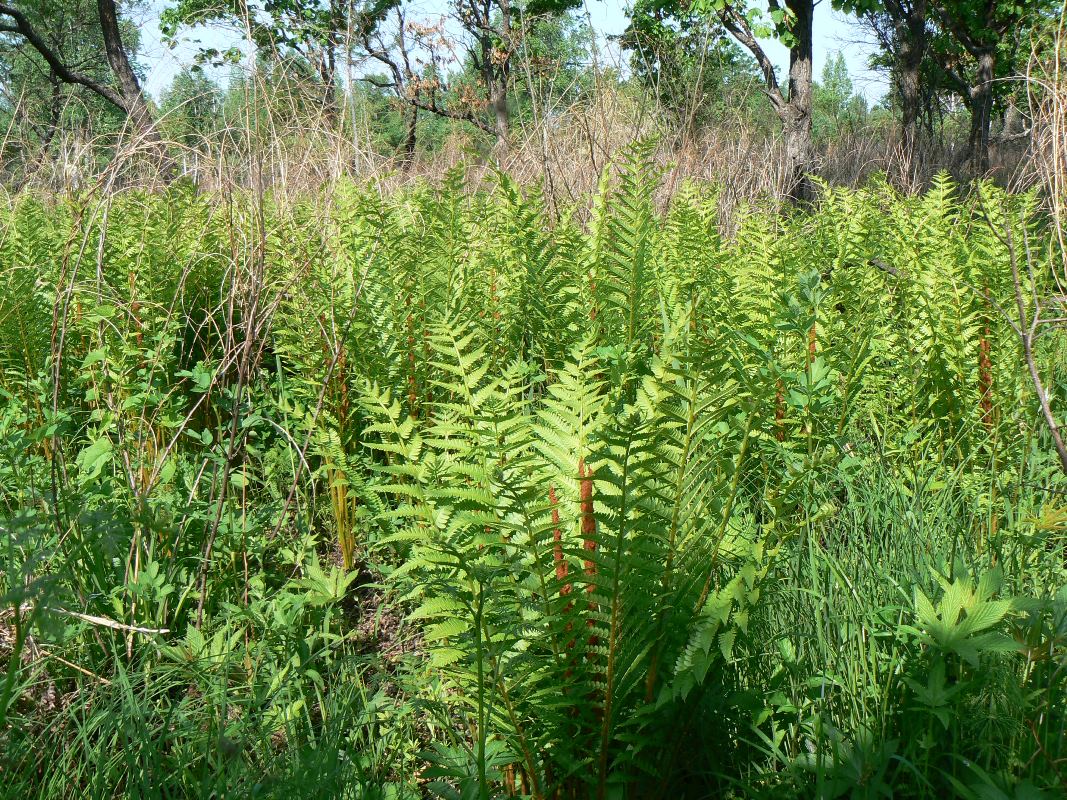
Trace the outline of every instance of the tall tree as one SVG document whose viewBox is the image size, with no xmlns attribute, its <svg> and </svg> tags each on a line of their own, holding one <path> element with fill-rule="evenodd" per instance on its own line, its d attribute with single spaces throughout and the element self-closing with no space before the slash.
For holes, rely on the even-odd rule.
<svg viewBox="0 0 1067 800">
<path fill-rule="evenodd" d="M 542 0 L 521 4 L 505 0 L 454 0 L 455 15 L 464 31 L 459 42 L 440 25 L 424 25 L 409 20 L 403 7 L 396 7 L 394 24 L 366 31 L 362 41 L 364 55 L 386 67 L 388 76 L 367 75 L 362 79 L 376 88 L 392 92 L 400 102 L 410 107 L 406 153 L 413 153 L 417 112 L 424 111 L 453 120 L 464 121 L 495 137 L 498 153 L 507 148 L 516 107 L 515 91 L 524 77 L 528 91 L 535 72 L 542 68 L 535 63 L 546 48 L 553 49 L 561 61 L 569 42 L 562 23 L 568 10 L 575 6 L 575 0 Z M 512 69 L 517 61 L 525 67 L 517 76 Z M 457 70 L 455 52 L 464 54 Z"/>
<path fill-rule="evenodd" d="M 697 0 L 694 6 L 698 11 L 715 16 L 726 30 L 754 56 L 763 75 L 765 92 L 781 123 L 785 147 L 786 195 L 797 203 L 807 201 L 813 198 L 813 187 L 808 177 L 812 163 L 813 25 L 815 0 Z M 773 64 L 757 37 L 773 35 L 789 48 L 789 64 L 787 88 L 782 90 Z"/>
<path fill-rule="evenodd" d="M 219 127 L 222 115 L 222 99 L 220 89 L 200 69 L 188 68 L 178 73 L 160 98 L 160 124 L 170 140 L 178 142 L 187 147 L 196 148 Z"/>
<path fill-rule="evenodd" d="M 825 142 L 835 139 L 848 129 L 853 129 L 860 124 L 867 114 L 867 104 L 863 97 L 855 93 L 843 54 L 839 51 L 826 60 L 820 80 L 814 85 L 813 104 L 813 131 L 815 140 Z"/>
<path fill-rule="evenodd" d="M 399 5 L 399 0 L 256 0 L 174 0 L 161 16 L 161 30 L 173 42 L 181 29 L 192 26 L 216 23 L 232 23 L 248 32 L 259 53 L 274 53 L 286 59 L 295 56 L 302 60 L 314 71 L 320 92 L 319 109 L 332 127 L 339 123 L 338 92 L 338 75 L 343 56 L 352 42 L 379 25 L 389 11 Z M 215 52 L 204 50 L 202 55 L 207 56 Z"/>
<path fill-rule="evenodd" d="M 387 75 L 365 74 L 361 80 L 378 90 L 390 92 L 405 111 L 403 146 L 403 160 L 406 169 L 412 165 L 417 147 L 417 128 L 420 111 L 427 111 L 446 119 L 464 120 L 488 132 L 492 132 L 492 128 L 481 120 L 475 109 L 468 104 L 446 103 L 447 88 L 443 80 L 443 71 L 434 42 L 440 40 L 442 33 L 440 26 L 415 23 L 408 20 L 404 8 L 398 5 L 391 16 L 394 24 L 364 29 L 361 35 L 361 46 L 364 57 L 385 67 Z M 430 64 L 423 64 L 417 55 L 417 51 L 425 51 L 429 56 Z"/>
<path fill-rule="evenodd" d="M 951 47 L 940 49 L 941 64 L 957 85 L 959 93 L 970 110 L 971 118 L 968 152 L 974 168 L 979 174 L 989 170 L 990 128 L 996 99 L 1005 87 L 997 81 L 1014 74 L 1020 51 L 1021 35 L 1053 10 L 1053 0 L 930 0 L 931 6 L 942 29 L 969 59 L 955 59 Z"/>
<path fill-rule="evenodd" d="M 143 130 L 150 130 L 152 126 L 152 115 L 138 77 L 131 64 L 126 47 L 123 43 L 115 0 L 97 0 L 97 6 L 106 57 L 112 72 L 115 76 L 123 106 L 136 126 Z"/>
<path fill-rule="evenodd" d="M 893 89 L 899 102 L 901 114 L 901 137 L 904 154 L 908 164 L 916 164 L 919 123 L 923 105 L 923 93 L 921 79 L 924 62 L 928 59 L 930 46 L 929 15 L 928 0 L 844 0 L 841 7 L 858 15 L 875 34 L 882 49 L 889 58 Z"/>
<path fill-rule="evenodd" d="M 496 136 L 498 146 L 507 146 L 511 123 L 509 92 L 513 81 L 512 60 L 521 47 L 523 26 L 516 23 L 523 16 L 557 15 L 576 6 L 579 0 L 532 0 L 523 4 L 512 0 L 450 0 L 463 34 L 462 49 L 479 82 L 484 101 L 473 104 L 469 95 L 460 102 L 449 102 L 445 61 L 439 53 L 429 52 L 429 70 L 415 63 L 414 52 L 450 49 L 456 43 L 432 44 L 445 40 L 442 32 L 426 37 L 407 18 L 399 0 L 180 0 L 174 0 L 162 16 L 162 30 L 172 40 L 182 27 L 228 21 L 241 23 L 259 49 L 298 55 L 317 71 L 323 90 L 322 108 L 335 120 L 336 78 L 340 57 L 377 61 L 387 69 L 387 77 L 364 75 L 364 80 L 392 93 L 411 108 L 407 151 L 413 151 L 417 110 L 425 110 L 443 117 L 465 120 Z"/>
<path fill-rule="evenodd" d="M 33 169 L 29 162 L 41 163 L 62 125 L 72 129 L 82 129 L 91 125 L 98 132 L 124 120 L 124 111 L 79 84 L 64 82 L 11 22 L 0 19 L 0 107 L 5 117 L 2 127 L 16 133 L 5 167 L 12 168 L 19 159 L 16 152 L 23 156 L 22 169 Z M 50 49 L 61 55 L 63 63 L 73 65 L 87 78 L 105 87 L 112 79 L 108 66 L 99 59 L 102 43 L 99 25 L 95 15 L 94 0 L 76 0 L 72 2 L 41 3 L 31 18 L 47 41 Z"/>
<path fill-rule="evenodd" d="M 37 4 L 0 2 L 0 33 L 12 35 L 36 52 L 47 65 L 51 79 L 57 82 L 80 86 L 105 100 L 128 115 L 135 127 L 152 135 L 152 120 L 149 106 L 131 62 L 127 47 L 123 40 L 116 0 L 96 0 L 96 15 L 103 46 L 111 73 L 110 80 L 102 79 L 84 64 L 72 61 L 60 47 L 64 32 L 54 30 L 58 8 L 53 0 L 43 0 Z"/>
<path fill-rule="evenodd" d="M 498 144 L 506 145 L 510 130 L 510 115 L 508 105 L 508 95 L 512 58 L 517 48 L 517 40 L 513 31 L 513 8 L 510 0 L 454 0 L 457 17 L 474 41 L 468 47 L 469 57 L 482 78 Z"/>
<path fill-rule="evenodd" d="M 728 115 L 747 115 L 751 96 L 758 94 L 762 79 L 753 59 L 731 38 L 723 35 L 723 30 L 714 17 L 676 6 L 672 0 L 639 0 L 633 7 L 630 23 L 619 42 L 631 53 L 630 64 L 635 77 L 655 96 L 664 112 L 672 117 L 682 135 L 688 135 L 712 121 L 721 121 Z"/>
<path fill-rule="evenodd" d="M 998 100 L 1010 93 L 1009 80 L 1019 72 L 1019 59 L 1029 55 L 1027 36 L 1059 8 L 1059 0 L 841 0 L 841 6 L 862 16 L 876 33 L 893 69 L 895 87 L 900 100 L 905 145 L 913 152 L 922 102 L 923 83 L 933 78 L 936 86 L 925 86 L 928 97 L 933 89 L 944 87 L 958 95 L 970 112 L 971 119 L 967 155 L 975 171 L 982 174 L 989 169 L 991 124 Z"/>
</svg>

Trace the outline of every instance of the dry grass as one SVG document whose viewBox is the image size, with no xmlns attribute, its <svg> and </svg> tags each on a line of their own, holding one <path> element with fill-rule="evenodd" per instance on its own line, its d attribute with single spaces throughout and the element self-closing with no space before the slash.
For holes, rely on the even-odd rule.
<svg viewBox="0 0 1067 800">
<path fill-rule="evenodd" d="M 1065 3 L 1055 26 L 1051 48 L 1042 50 L 1035 42 L 1027 76 L 1029 92 L 1030 115 L 1033 122 L 1031 137 L 1031 153 L 1028 162 L 1031 169 L 1030 179 L 1043 185 L 1055 227 L 1063 268 L 1056 277 L 1060 294 L 1067 293 L 1067 177 L 1067 3 Z"/>
<path fill-rule="evenodd" d="M 341 131 L 324 116 L 307 113 L 307 87 L 269 88 L 252 72 L 243 109 L 229 115 L 229 127 L 195 143 L 168 141 L 165 156 L 157 144 L 130 130 L 102 135 L 88 128 L 58 133 L 47 153 L 25 158 L 21 174 L 7 174 L 7 185 L 50 193 L 121 190 L 129 187 L 158 188 L 179 177 L 208 193 L 250 188 L 284 202 L 315 195 L 344 179 L 373 184 L 386 194 L 417 181 L 437 181 L 448 171 L 462 166 L 474 186 L 501 169 L 523 185 L 541 185 L 552 213 L 575 209 L 581 215 L 602 174 L 622 147 L 639 137 L 657 137 L 661 143 L 657 154 L 666 174 L 658 199 L 664 206 L 687 178 L 719 184 L 722 228 L 733 230 L 736 210 L 749 205 L 779 203 L 784 188 L 780 140 L 775 131 L 762 128 L 740 116 L 692 135 L 677 129 L 676 115 L 664 113 L 649 97 L 598 76 L 593 92 L 577 102 L 546 101 L 527 121 L 515 124 L 509 149 L 492 148 L 482 134 L 457 128 L 430 153 L 421 152 L 413 164 L 405 164 L 400 153 L 386 152 L 376 141 L 372 120 L 346 96 L 340 108 Z M 1065 95 L 1061 46 L 1051 61 L 1035 59 L 1031 67 L 1033 137 L 999 144 L 993 151 L 993 178 L 1017 188 L 1044 182 L 1058 219 L 1064 219 L 1067 176 L 1067 99 Z M 906 159 L 893 126 L 884 120 L 842 134 L 815 148 L 815 173 L 831 185 L 857 187 L 879 173 L 904 191 L 919 191 L 946 167 L 959 180 L 960 143 L 927 141 L 914 161 Z M 32 144 L 18 141 L 14 130 L 6 131 L 2 148 L 32 154 Z"/>
</svg>

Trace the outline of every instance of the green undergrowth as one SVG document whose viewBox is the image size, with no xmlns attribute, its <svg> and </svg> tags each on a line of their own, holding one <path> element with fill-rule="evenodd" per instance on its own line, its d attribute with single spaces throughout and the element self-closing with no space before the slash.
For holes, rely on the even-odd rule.
<svg viewBox="0 0 1067 800">
<path fill-rule="evenodd" d="M 716 187 L 687 184 L 661 212 L 650 145 L 635 145 L 606 175 L 592 205 L 550 218 L 537 194 L 502 176 L 480 189 L 453 178 L 384 197 L 371 188 L 344 185 L 295 207 L 248 195 L 202 196 L 179 186 L 161 194 L 11 198 L 0 211 L 0 518 L 4 564 L 0 626 L 0 795 L 15 797 L 691 798 L 718 797 L 1057 797 L 1065 790 L 1066 491 L 1011 324 L 1018 288 L 1025 309 L 1049 301 L 1058 257 L 1035 196 L 939 181 L 923 196 L 905 197 L 878 183 L 858 191 L 824 189 L 817 206 L 784 216 L 753 206 L 730 238 L 719 233 Z M 1063 335 L 1051 328 L 1035 351 L 1054 410 L 1067 407 Z"/>
</svg>

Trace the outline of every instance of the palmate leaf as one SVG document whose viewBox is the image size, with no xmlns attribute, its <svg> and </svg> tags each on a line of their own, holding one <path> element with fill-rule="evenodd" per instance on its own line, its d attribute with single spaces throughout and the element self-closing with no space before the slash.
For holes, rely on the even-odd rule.
<svg viewBox="0 0 1067 800">
<path fill-rule="evenodd" d="M 916 588 L 914 600 L 917 626 L 906 628 L 921 641 L 948 653 L 954 653 L 976 668 L 983 654 L 1018 650 L 1018 644 L 1011 636 L 995 629 L 1008 617 L 1023 607 L 1018 599 L 992 599 L 1003 580 L 998 569 L 993 569 L 982 576 L 976 584 L 968 577 L 959 577 L 952 580 L 938 575 L 943 588 L 943 593 L 936 606 L 921 589 Z"/>
</svg>

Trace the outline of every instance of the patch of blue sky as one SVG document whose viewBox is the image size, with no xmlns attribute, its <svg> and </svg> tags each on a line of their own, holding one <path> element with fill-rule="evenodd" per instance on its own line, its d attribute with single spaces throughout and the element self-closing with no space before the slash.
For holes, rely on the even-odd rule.
<svg viewBox="0 0 1067 800">
<path fill-rule="evenodd" d="M 224 50 L 234 46 L 241 47 L 243 37 L 240 31 L 214 26 L 184 32 L 178 44 L 172 47 L 163 41 L 159 26 L 160 16 L 169 0 L 150 0 L 134 14 L 134 21 L 140 26 L 142 39 L 139 61 L 144 71 L 146 90 L 158 99 L 179 71 L 192 63 L 199 48 L 208 47 Z M 816 6 L 815 21 L 814 68 L 817 79 L 826 61 L 838 51 L 843 54 L 856 91 L 873 104 L 887 93 L 888 85 L 885 75 L 869 68 L 869 61 L 876 48 L 870 41 L 865 41 L 863 33 L 853 17 L 832 10 L 828 0 L 821 0 Z M 578 13 L 586 15 L 590 26 L 596 34 L 602 58 L 625 72 L 625 54 L 621 53 L 613 38 L 623 32 L 627 25 L 629 4 L 618 0 L 585 0 L 584 7 Z M 432 20 L 447 17 L 450 8 L 448 0 L 414 0 L 408 17 Z M 788 63 L 788 49 L 774 39 L 761 42 L 781 75 L 785 74 Z M 213 78 L 225 83 L 226 70 L 214 70 Z"/>
</svg>

